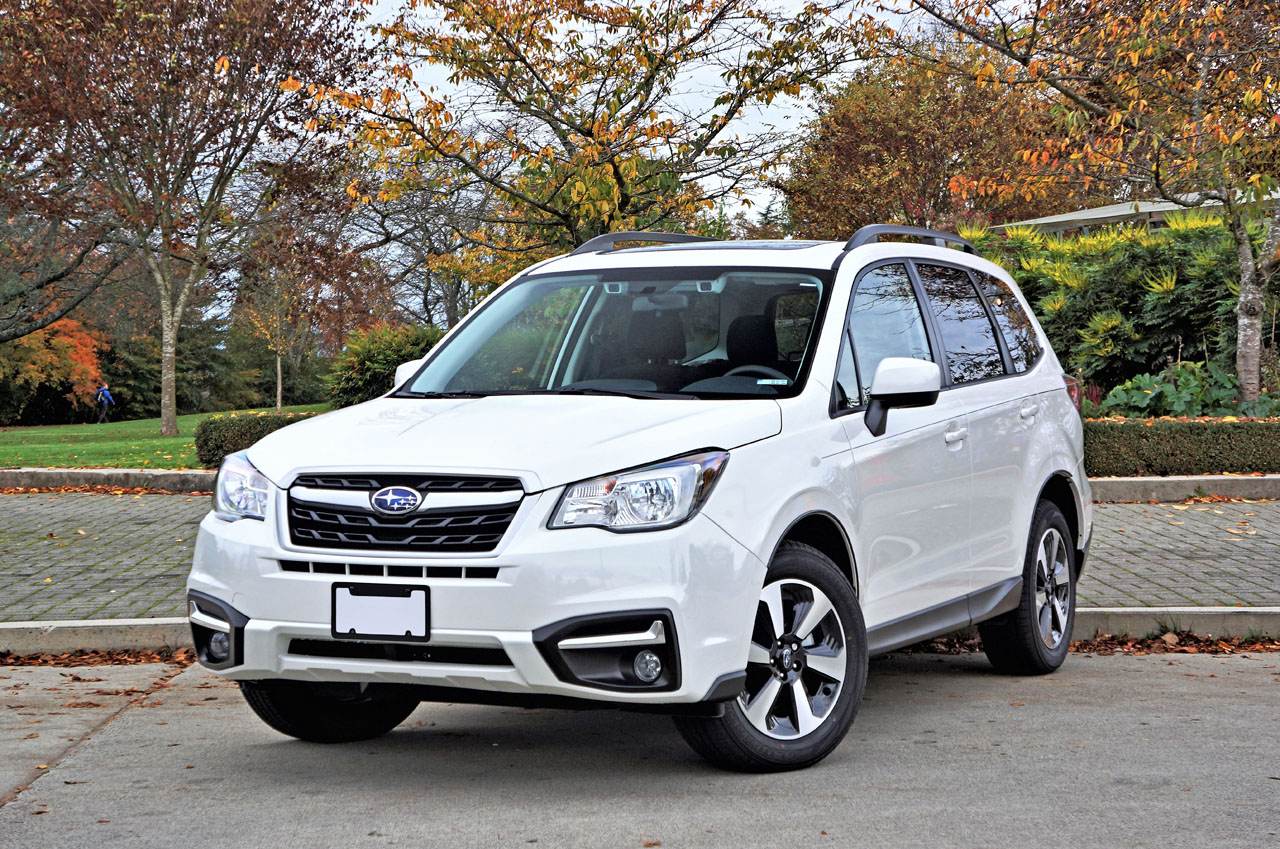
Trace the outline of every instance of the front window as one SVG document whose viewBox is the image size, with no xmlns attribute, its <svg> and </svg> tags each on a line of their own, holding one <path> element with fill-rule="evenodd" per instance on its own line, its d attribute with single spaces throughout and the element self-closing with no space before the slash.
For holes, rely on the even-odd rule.
<svg viewBox="0 0 1280 849">
<path fill-rule="evenodd" d="M 823 272 L 705 267 L 617 270 L 534 275 L 524 278 L 484 305 L 430 360 L 399 394 L 413 396 L 560 393 L 604 393 L 648 397 L 781 397 L 796 394 L 801 388 L 827 296 L 828 278 Z"/>
</svg>

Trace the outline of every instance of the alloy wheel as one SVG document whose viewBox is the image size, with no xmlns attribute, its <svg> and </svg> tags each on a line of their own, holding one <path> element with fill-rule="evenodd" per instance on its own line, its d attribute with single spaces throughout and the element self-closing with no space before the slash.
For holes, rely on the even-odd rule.
<svg viewBox="0 0 1280 849">
<path fill-rule="evenodd" d="M 748 655 L 746 685 L 738 700 L 739 708 L 754 728 L 774 739 L 798 739 L 815 731 L 832 713 L 846 677 L 848 660 L 843 624 L 831 600 L 815 585 L 798 579 L 783 579 L 766 585 L 762 590 Z"/>
<path fill-rule="evenodd" d="M 1070 566 L 1065 542 L 1057 529 L 1051 527 L 1045 531 L 1037 548 L 1035 597 L 1036 603 L 1036 629 L 1047 648 L 1055 649 L 1066 639 L 1071 600 Z"/>
</svg>

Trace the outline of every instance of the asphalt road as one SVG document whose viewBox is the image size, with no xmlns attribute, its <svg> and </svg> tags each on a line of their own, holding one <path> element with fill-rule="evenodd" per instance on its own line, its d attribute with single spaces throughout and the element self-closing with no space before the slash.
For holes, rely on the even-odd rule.
<svg viewBox="0 0 1280 849">
<path fill-rule="evenodd" d="M 665 717 L 607 712 L 578 713 L 425 704 L 400 730 L 372 743 L 329 747 L 291 742 L 258 723 L 233 688 L 195 667 L 141 696 L 137 695 L 171 672 L 164 667 L 0 668 L 0 837 L 0 846 L 39 849 L 86 847 L 451 847 L 886 847 L 1256 847 L 1280 843 L 1280 654 L 1250 656 L 1071 657 L 1061 673 L 1036 680 L 991 675 L 982 656 L 897 655 L 873 662 L 865 703 L 852 733 L 832 757 L 808 771 L 771 776 L 730 775 L 705 766 L 686 748 Z"/>
</svg>

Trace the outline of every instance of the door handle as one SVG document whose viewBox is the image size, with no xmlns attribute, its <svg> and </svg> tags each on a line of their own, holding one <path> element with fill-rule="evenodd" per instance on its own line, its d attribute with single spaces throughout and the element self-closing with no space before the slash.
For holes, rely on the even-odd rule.
<svg viewBox="0 0 1280 849">
<path fill-rule="evenodd" d="M 948 431 L 944 434 L 944 439 L 947 444 L 953 444 L 961 441 L 967 438 L 968 432 L 967 428 L 963 427 L 957 429 Z"/>
<path fill-rule="evenodd" d="M 1020 408 L 1020 415 L 1024 420 L 1034 418 L 1039 412 L 1039 404 L 1031 404 Z"/>
</svg>

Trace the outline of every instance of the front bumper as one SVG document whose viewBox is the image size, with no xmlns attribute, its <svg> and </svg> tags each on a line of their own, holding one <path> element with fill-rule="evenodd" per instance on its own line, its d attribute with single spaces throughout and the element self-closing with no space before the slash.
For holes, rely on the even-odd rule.
<svg viewBox="0 0 1280 849">
<path fill-rule="evenodd" d="M 766 565 L 703 514 L 674 529 L 620 535 L 596 528 L 549 530 L 544 526 L 560 492 L 527 495 L 499 549 L 483 555 L 413 557 L 299 550 L 289 545 L 277 520 L 279 503 L 271 506 L 266 521 L 225 521 L 209 515 L 201 523 L 188 590 L 219 603 L 244 620 L 233 627 L 233 658 L 219 663 L 201 652 L 202 663 L 232 679 L 286 678 L 317 681 L 373 681 L 449 689 L 465 701 L 467 692 L 584 699 L 636 705 L 685 704 L 724 696 L 734 687 L 725 685 L 745 668 L 749 638 Z M 334 641 L 331 629 L 331 588 L 334 581 L 430 586 L 430 641 L 422 646 Z M 559 652 L 563 640 L 642 632 L 660 620 L 664 639 L 654 650 L 670 652 L 662 677 L 648 686 L 610 673 L 607 649 Z M 388 564 L 430 566 L 423 578 L 386 577 Z M 624 661 L 639 643 L 616 649 Z M 282 562 L 295 569 L 301 561 L 316 571 L 287 571 Z M 198 649 L 204 632 L 194 629 Z"/>
</svg>

